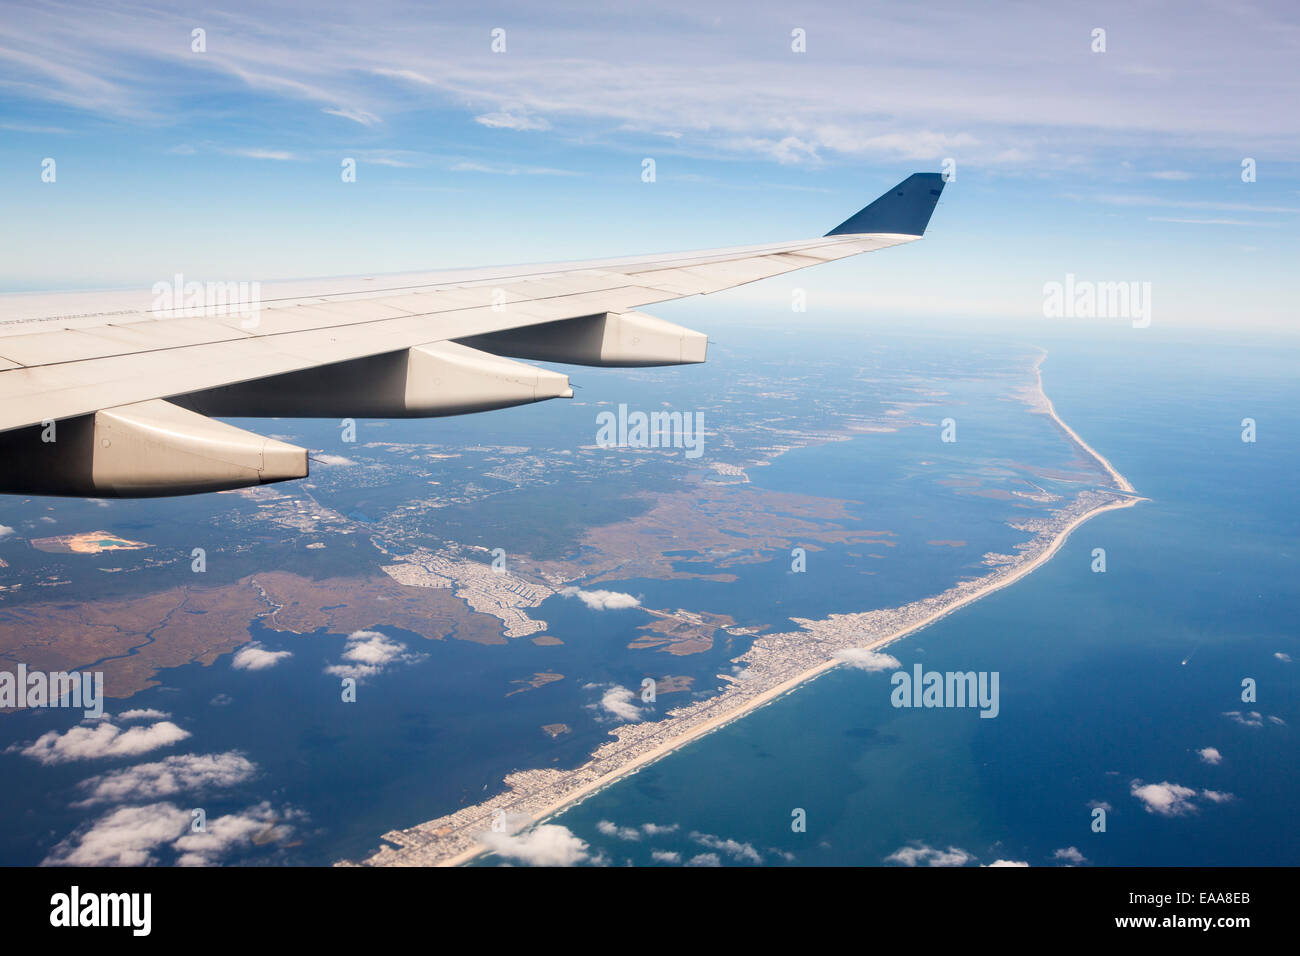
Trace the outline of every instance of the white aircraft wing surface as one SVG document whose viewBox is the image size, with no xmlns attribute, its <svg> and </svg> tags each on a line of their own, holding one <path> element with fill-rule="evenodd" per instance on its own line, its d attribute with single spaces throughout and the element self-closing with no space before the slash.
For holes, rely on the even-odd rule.
<svg viewBox="0 0 1300 956">
<path fill-rule="evenodd" d="M 798 269 L 915 240 L 922 235 L 944 185 L 939 174 L 914 174 L 822 238 L 675 254 L 545 265 L 266 284 L 250 294 L 249 284 L 164 283 L 140 292 L 0 296 L 0 493 L 130 497 L 197 493 L 307 476 L 307 451 L 227 425 L 212 416 L 411 417 L 460 414 L 572 395 L 567 376 L 516 359 L 602 366 L 652 366 L 704 362 L 707 336 L 635 311 L 655 303 L 726 289 Z"/>
</svg>

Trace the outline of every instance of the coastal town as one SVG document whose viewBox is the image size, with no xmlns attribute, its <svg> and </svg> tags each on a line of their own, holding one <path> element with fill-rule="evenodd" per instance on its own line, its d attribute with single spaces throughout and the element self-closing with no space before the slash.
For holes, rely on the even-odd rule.
<svg viewBox="0 0 1300 956">
<path fill-rule="evenodd" d="M 475 611 L 500 618 L 507 638 L 526 637 L 546 630 L 547 622 L 530 618 L 526 612 L 555 594 L 560 582 L 547 583 L 531 576 L 527 578 L 506 572 L 503 555 L 500 564 L 464 557 L 459 554 L 419 549 L 401 563 L 383 566 L 382 570 L 401 585 L 453 589 L 455 594 Z"/>
<path fill-rule="evenodd" d="M 749 649 L 733 660 L 734 672 L 718 695 L 670 711 L 663 720 L 622 724 L 610 732 L 613 739 L 597 748 L 586 762 L 571 770 L 529 769 L 507 775 L 503 792 L 483 802 L 410 828 L 383 834 L 387 844 L 362 863 L 374 866 L 460 865 L 487 851 L 479 836 L 491 831 L 515 831 L 542 821 L 589 794 L 772 701 L 843 662 L 842 653 L 855 649 L 876 650 L 915 632 L 979 598 L 1014 583 L 1051 558 L 1075 528 L 1103 511 L 1132 506 L 1141 500 L 1121 477 L 1119 490 L 1085 490 L 1052 517 L 1021 525 L 1035 534 L 1015 555 L 986 555 L 987 574 L 960 582 L 941 593 L 895 608 L 831 615 L 822 620 L 792 619 L 799 629 L 757 637 Z M 1110 463 L 1099 460 L 1106 472 Z"/>
</svg>

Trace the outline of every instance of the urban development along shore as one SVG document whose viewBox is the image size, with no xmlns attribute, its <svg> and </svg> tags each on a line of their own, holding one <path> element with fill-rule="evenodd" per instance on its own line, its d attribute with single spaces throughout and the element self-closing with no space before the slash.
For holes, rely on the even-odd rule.
<svg viewBox="0 0 1300 956">
<path fill-rule="evenodd" d="M 1099 466 L 1114 487 L 1083 491 L 1064 508 L 1045 519 L 1027 520 L 1014 526 L 1035 535 L 1012 555 L 986 555 L 984 563 L 992 569 L 987 575 L 960 582 L 939 594 L 895 608 L 831 615 L 823 620 L 792 619 L 799 629 L 757 637 L 748 651 L 734 659 L 736 675 L 722 675 L 730 684 L 714 697 L 674 709 L 662 720 L 620 725 L 583 765 L 569 770 L 539 769 L 519 771 L 505 777 L 505 791 L 483 802 L 431 821 L 382 835 L 388 844 L 363 861 L 363 865 L 390 866 L 460 865 L 491 849 L 480 838 L 494 831 L 516 831 L 541 822 L 608 785 L 768 703 L 845 662 L 852 652 L 876 651 L 993 592 L 1013 584 L 1052 558 L 1076 528 L 1102 512 L 1130 507 L 1142 500 L 1123 476 L 1059 417 L 1042 388 L 1041 363 L 1045 353 L 1035 363 L 1036 386 L 1024 399 L 1048 416 L 1082 454 Z"/>
</svg>

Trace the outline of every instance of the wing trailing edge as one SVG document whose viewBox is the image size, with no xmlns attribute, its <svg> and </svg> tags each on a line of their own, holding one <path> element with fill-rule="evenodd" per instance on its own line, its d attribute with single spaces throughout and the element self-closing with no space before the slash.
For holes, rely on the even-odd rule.
<svg viewBox="0 0 1300 956">
<path fill-rule="evenodd" d="M 705 360 L 708 336 L 637 311 L 642 306 L 729 289 L 765 278 L 913 241 L 923 234 L 944 187 L 941 174 L 918 172 L 820 238 L 683 253 L 442 273 L 296 282 L 257 302 L 254 323 L 239 316 L 158 312 L 136 293 L 79 293 L 0 301 L 0 494 L 143 497 L 221 490 L 306 477 L 307 451 L 205 417 L 423 417 L 462 414 L 572 396 L 568 375 L 511 361 L 517 359 L 606 367 L 638 367 L 700 363 Z"/>
</svg>

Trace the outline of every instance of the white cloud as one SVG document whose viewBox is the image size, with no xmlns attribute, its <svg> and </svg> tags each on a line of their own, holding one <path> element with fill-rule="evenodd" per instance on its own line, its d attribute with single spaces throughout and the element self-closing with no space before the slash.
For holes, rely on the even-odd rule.
<svg viewBox="0 0 1300 956">
<path fill-rule="evenodd" d="M 570 586 L 560 590 L 559 594 L 565 598 L 576 597 L 590 609 L 597 610 L 623 609 L 641 606 L 639 599 L 632 595 L 620 592 L 605 590 L 584 590 Z"/>
<path fill-rule="evenodd" d="M 143 866 L 166 861 L 162 852 L 171 851 L 178 865 L 212 865 L 237 847 L 282 840 L 293 832 L 288 822 L 305 816 L 291 807 L 276 812 L 265 800 L 241 812 L 207 819 L 205 832 L 191 832 L 191 812 L 168 802 L 118 808 L 83 826 L 56 845 L 42 865 L 89 866 Z"/>
<path fill-rule="evenodd" d="M 715 835 L 696 832 L 691 832 L 691 838 L 708 849 L 718 851 L 739 862 L 762 863 L 763 859 L 760 853 L 750 843 L 741 843 L 733 839 L 725 839 Z"/>
<path fill-rule="evenodd" d="M 641 828 L 646 835 L 653 836 L 675 833 L 681 828 L 679 824 L 662 825 L 653 823 L 644 823 Z"/>
<path fill-rule="evenodd" d="M 1224 803 L 1233 800 L 1234 796 L 1230 793 L 1206 789 L 1201 790 L 1202 797 L 1209 800 L 1214 803 Z"/>
<path fill-rule="evenodd" d="M 377 631 L 359 630 L 349 635 L 341 657 L 346 663 L 325 667 L 325 672 L 339 677 L 350 677 L 360 680 L 382 673 L 389 665 L 396 663 L 409 663 L 419 660 L 423 656 L 408 652 L 405 644 L 392 639 Z"/>
<path fill-rule="evenodd" d="M 835 652 L 834 657 L 855 668 L 870 672 L 877 672 L 889 669 L 897 669 L 902 665 L 898 659 L 888 654 L 877 652 L 864 648 L 846 648 Z"/>
<path fill-rule="evenodd" d="M 0 539 L 3 539 L 14 533 L 14 528 L 9 526 L 0 524 Z"/>
<path fill-rule="evenodd" d="M 550 129 L 550 125 L 545 119 L 507 112 L 498 111 L 481 115 L 475 117 L 476 122 L 487 127 L 523 131 L 538 131 Z"/>
<path fill-rule="evenodd" d="M 1193 801 L 1197 790 L 1175 783 L 1166 782 L 1147 784 L 1135 779 L 1131 784 L 1131 794 L 1140 801 L 1148 812 L 1170 817 L 1184 815 L 1194 812 L 1197 808 Z"/>
<path fill-rule="evenodd" d="M 688 860 L 685 865 L 695 867 L 721 867 L 721 859 L 717 853 L 704 853 L 695 855 Z"/>
<path fill-rule="evenodd" d="M 59 843 L 44 861 L 45 865 L 90 866 L 145 866 L 157 862 L 157 851 L 180 837 L 190 827 L 190 813 L 170 803 L 157 803 L 139 807 L 125 807 L 114 810 Z"/>
<path fill-rule="evenodd" d="M 330 466 L 355 466 L 357 462 L 345 456 L 323 453 L 316 453 L 311 456 L 316 462 Z"/>
<path fill-rule="evenodd" d="M 326 108 L 321 111 L 330 115 L 337 116 L 368 127 L 381 122 L 380 117 L 367 111 L 359 109 Z"/>
<path fill-rule="evenodd" d="M 413 70 L 405 69 L 377 68 L 371 71 L 376 75 L 404 80 L 421 85 L 428 86 L 434 85 L 434 81 L 428 77 Z"/>
<path fill-rule="evenodd" d="M 479 841 L 498 854 L 508 859 L 536 866 L 570 866 L 589 859 L 588 844 L 564 826 L 553 824 L 543 824 L 520 834 L 490 832 L 478 835 Z"/>
<path fill-rule="evenodd" d="M 124 711 L 118 715 L 117 719 L 121 721 L 127 721 L 149 719 L 164 719 L 170 717 L 170 713 L 154 708 L 145 708 L 141 709 L 131 709 Z"/>
<path fill-rule="evenodd" d="M 450 170 L 456 172 L 470 172 L 494 175 L 505 175 L 509 176 L 526 175 L 559 176 L 575 176 L 579 174 L 573 171 L 549 167 L 540 167 L 509 165 L 507 166 L 468 161 L 461 161 L 451 165 Z"/>
<path fill-rule="evenodd" d="M 412 158 L 401 158 L 390 153 L 369 153 L 364 156 L 364 163 L 395 168 L 417 168 L 420 164 Z M 409 157 L 414 157 L 418 155 L 410 152 L 400 154 Z"/>
<path fill-rule="evenodd" d="M 21 749 L 21 753 L 45 765 L 51 765 L 98 758 L 134 756 L 179 742 L 192 735 L 171 721 L 161 721 L 146 726 L 132 727 L 124 730 L 105 719 L 93 726 L 76 726 L 62 734 L 56 731 L 49 731 Z"/>
<path fill-rule="evenodd" d="M 1247 220 L 1220 218 L 1155 217 L 1154 217 L 1147 217 L 1148 221 L 1178 224 L 1211 225 L 1241 226 L 1250 227 L 1276 228 L 1280 224 Z"/>
<path fill-rule="evenodd" d="M 1273 656 L 1278 660 L 1287 663 L 1293 662 L 1290 655 L 1284 652 L 1275 652 Z M 1 525 L 0 528 L 0 537 L 3 537 L 3 530 Z M 13 529 L 7 529 L 11 531 Z"/>
<path fill-rule="evenodd" d="M 288 151 L 258 148 L 239 148 L 227 150 L 229 154 L 245 158 L 281 161 L 290 161 L 296 158 L 294 154 Z"/>
<path fill-rule="evenodd" d="M 681 854 L 675 851 L 653 850 L 651 854 L 652 860 L 656 862 L 676 864 L 681 862 Z"/>
<path fill-rule="evenodd" d="M 1156 196 L 1127 194 L 1101 194 L 1087 198 L 1092 202 L 1118 206 L 1153 206 L 1173 208 L 1215 210 L 1213 211 L 1282 214 L 1300 214 L 1300 207 L 1262 205 L 1246 203 L 1199 200 L 1171 199 Z"/>
<path fill-rule="evenodd" d="M 786 136 L 781 138 L 743 137 L 732 141 L 730 145 L 741 152 L 751 152 L 773 159 L 783 165 L 805 164 L 816 165 L 821 162 L 817 144 L 795 136 Z"/>
<path fill-rule="evenodd" d="M 615 837 L 628 841 L 638 841 L 641 837 L 640 831 L 635 828 L 629 827 L 621 827 L 608 820 L 602 820 L 597 823 L 597 828 L 600 833 L 606 836 Z"/>
<path fill-rule="evenodd" d="M 1029 863 L 1025 861 L 1015 861 L 1000 859 L 994 861 L 987 866 L 990 868 L 1013 867 L 1029 867 Z"/>
<path fill-rule="evenodd" d="M 1243 726 L 1254 728 L 1260 728 L 1264 726 L 1265 720 L 1276 725 L 1285 725 L 1285 721 L 1275 715 L 1270 715 L 1266 718 L 1258 711 L 1241 712 L 1237 711 L 1230 711 L 1223 714 L 1231 720 Z"/>
<path fill-rule="evenodd" d="M 237 651 L 232 660 L 232 668 L 238 670 L 261 670 L 271 668 L 284 659 L 291 657 L 292 653 L 288 651 L 272 651 L 265 649 L 260 642 L 254 642 Z"/>
<path fill-rule="evenodd" d="M 631 722 L 644 720 L 642 712 L 635 702 L 636 694 L 631 690 L 625 687 L 615 685 L 607 688 L 604 692 L 599 702 L 588 707 L 599 711 L 618 719 Z"/>
<path fill-rule="evenodd" d="M 720 11 L 731 41 L 720 46 L 714 16 L 696 6 L 668 4 L 659 22 L 643 22 L 631 33 L 615 11 L 529 23 L 529 55 L 490 58 L 478 44 L 428 44 L 418 30 L 363 31 L 367 11 L 328 1 L 310 19 L 268 9 L 259 30 L 248 30 L 237 15 L 225 18 L 221 55 L 205 63 L 201 88 L 218 93 L 249 89 L 280 100 L 303 101 L 362 123 L 380 112 L 450 107 L 474 116 L 566 118 L 582 123 L 585 137 L 635 139 L 670 129 L 693 153 L 754 152 L 753 142 L 778 163 L 824 154 L 932 159 L 953 155 L 981 165 L 1010 154 L 1018 162 L 1105 163 L 1119 145 L 1167 156 L 1172 144 L 1193 143 L 1203 152 L 1233 148 L 1247 137 L 1275 156 L 1294 154 L 1297 132 L 1274 123 L 1276 103 L 1296 99 L 1290 47 L 1276 39 L 1290 24 L 1274 9 L 1224 22 L 1205 6 L 1172 26 L 1158 9 L 1125 11 L 1127 37 L 1160 37 L 1160 43 L 1144 43 L 1140 64 L 1116 49 L 1104 57 L 1087 56 L 1087 39 L 1067 36 L 1049 7 L 980 8 L 949 2 L 913 7 L 845 7 L 837 12 L 836 28 L 811 35 L 817 69 L 803 55 L 772 56 L 770 17 L 739 9 Z M 162 84 L 146 59 L 193 60 L 186 44 L 159 46 L 158 37 L 190 29 L 184 14 L 121 4 L 84 10 L 74 19 L 36 10 L 12 27 L 0 80 L 58 105 L 153 122 L 182 108 L 197 87 L 183 78 Z M 430 8 L 421 17 L 434 32 L 459 30 L 464 17 Z M 1176 186 L 1183 173 L 1153 166 L 1157 178 Z M 872 62 L 872 83 L 856 82 L 864 54 Z M 1215 44 L 1197 42 L 1212 26 Z M 1275 95 L 1254 96 L 1263 81 Z"/>
<path fill-rule="evenodd" d="M 1063 849 L 1057 849 L 1053 854 L 1053 859 L 1058 860 L 1074 865 L 1079 865 L 1086 862 L 1085 856 L 1073 845 Z"/>
<path fill-rule="evenodd" d="M 292 834 L 294 828 L 290 822 L 304 816 L 300 812 L 292 810 L 275 811 L 269 802 L 264 801 L 240 813 L 225 815 L 207 821 L 204 832 L 188 832 L 174 843 L 174 847 L 179 853 L 176 863 L 181 866 L 207 866 L 217 862 L 235 848 L 251 845 L 256 840 L 258 844 L 283 840 Z"/>
<path fill-rule="evenodd" d="M 1206 747 L 1196 751 L 1201 760 L 1207 764 L 1212 765 L 1216 765 L 1220 764 L 1222 760 L 1222 756 L 1219 750 L 1213 747 Z"/>
<path fill-rule="evenodd" d="M 1239 711 L 1232 711 L 1228 712 L 1224 712 L 1224 716 L 1244 726 L 1253 727 L 1263 727 L 1262 715 L 1260 712 L 1254 711 L 1244 713 Z"/>
<path fill-rule="evenodd" d="M 83 807 L 99 803 L 116 803 L 155 800 L 185 792 L 196 792 L 218 787 L 231 787 L 250 779 L 256 771 L 256 765 L 241 753 L 231 751 L 223 753 L 175 755 L 156 762 L 141 764 L 117 770 L 83 781 L 77 787 L 88 795 L 72 806 Z"/>
<path fill-rule="evenodd" d="M 925 865 L 933 867 L 950 866 L 963 866 L 973 861 L 975 857 L 963 849 L 951 846 L 945 851 L 921 843 L 900 848 L 885 858 L 885 862 L 892 862 L 911 867 Z"/>
</svg>

